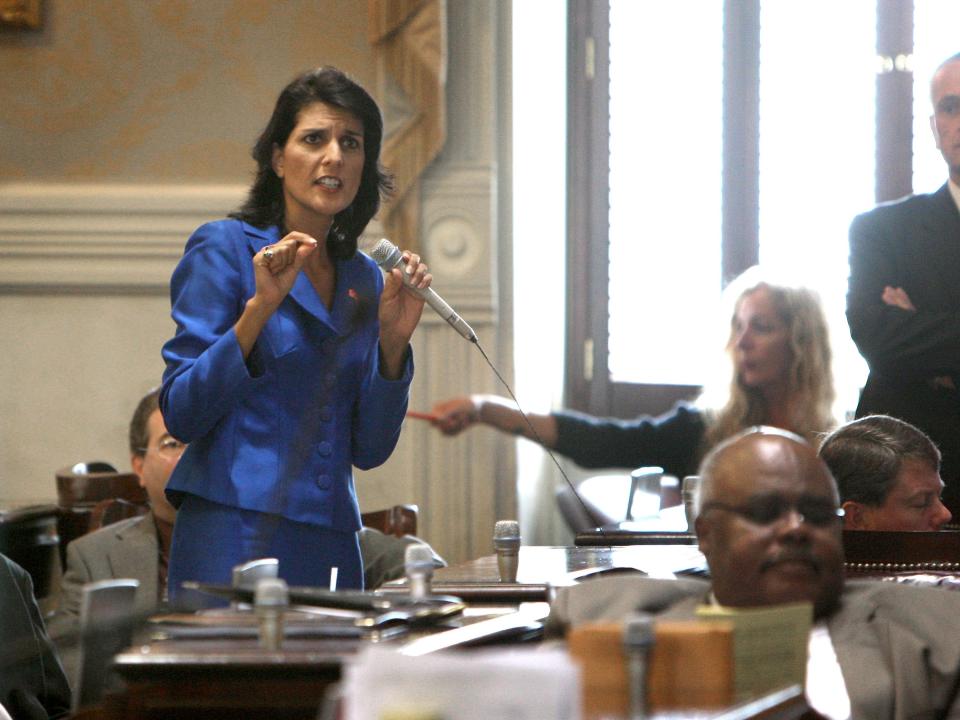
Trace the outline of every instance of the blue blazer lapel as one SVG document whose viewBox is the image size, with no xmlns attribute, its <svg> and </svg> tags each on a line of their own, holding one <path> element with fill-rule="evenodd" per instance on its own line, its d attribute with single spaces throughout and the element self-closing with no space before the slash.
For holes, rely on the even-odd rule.
<svg viewBox="0 0 960 720">
<path fill-rule="evenodd" d="M 373 299 L 361 296 L 356 289 L 364 287 L 363 264 L 355 256 L 348 260 L 336 261 L 336 286 L 332 306 L 329 310 L 321 301 L 305 274 L 299 274 L 289 296 L 311 315 L 332 329 L 334 333 L 341 337 L 349 335 L 353 327 L 358 321 L 358 313 L 377 312 L 376 304 L 371 307 L 362 307 L 365 303 L 369 304 Z M 365 282 L 369 286 L 369 278 Z"/>
<path fill-rule="evenodd" d="M 302 271 L 298 274 L 290 293 L 289 297 L 313 317 L 337 332 L 330 313 L 324 305 L 306 275 Z"/>
<path fill-rule="evenodd" d="M 266 246 L 275 243 L 279 240 L 278 230 L 275 225 L 265 229 L 261 229 L 244 222 L 242 224 L 244 232 L 247 238 L 248 245 L 252 251 L 250 256 L 254 255 Z"/>
<path fill-rule="evenodd" d="M 321 301 L 306 275 L 301 272 L 297 276 L 288 296 L 310 315 L 336 332 L 340 333 L 333 321 L 331 315 Z M 265 246 L 276 243 L 280 239 L 278 229 L 275 225 L 263 230 L 243 222 L 244 229 L 251 252 L 251 257 L 261 250 Z"/>
</svg>

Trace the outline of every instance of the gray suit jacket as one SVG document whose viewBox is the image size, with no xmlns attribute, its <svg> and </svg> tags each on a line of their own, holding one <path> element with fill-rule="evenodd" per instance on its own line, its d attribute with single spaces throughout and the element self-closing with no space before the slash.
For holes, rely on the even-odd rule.
<svg viewBox="0 0 960 720">
<path fill-rule="evenodd" d="M 960 674 L 960 593 L 938 588 L 930 588 L 875 581 L 851 581 L 846 584 L 840 607 L 827 622 L 851 703 L 854 720 L 914 720 L 940 718 L 960 719 L 957 685 Z M 660 580 L 636 577 L 613 577 L 593 580 L 560 591 L 551 612 L 550 625 L 556 629 L 594 620 L 621 620 L 630 612 L 638 610 L 678 619 L 693 617 L 697 605 L 706 600 L 710 584 L 695 580 Z"/>
<path fill-rule="evenodd" d="M 387 581 L 405 577 L 405 557 L 406 547 L 413 544 L 428 544 L 416 536 L 408 535 L 399 538 L 368 527 L 362 527 L 358 533 L 358 537 L 363 563 L 365 589 L 374 590 Z M 434 567 L 444 567 L 447 563 L 432 549 Z"/>
<path fill-rule="evenodd" d="M 79 618 L 83 584 L 108 579 L 131 578 L 141 582 L 135 594 L 134 612 L 141 617 L 156 611 L 158 604 L 159 547 L 156 526 L 152 512 L 115 523 L 80 537 L 70 543 L 67 548 L 67 565 L 62 579 L 57 610 L 49 625 L 50 636 L 56 643 L 69 678 L 75 679 L 78 661 L 77 642 L 79 630 Z"/>
</svg>

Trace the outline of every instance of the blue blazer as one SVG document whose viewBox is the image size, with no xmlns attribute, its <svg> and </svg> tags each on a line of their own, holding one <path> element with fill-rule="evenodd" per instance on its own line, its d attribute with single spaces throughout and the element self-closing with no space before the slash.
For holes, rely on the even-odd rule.
<svg viewBox="0 0 960 720">
<path fill-rule="evenodd" d="M 367 469 L 384 463 L 395 447 L 406 410 L 413 367 L 411 354 L 403 378 L 389 382 L 380 375 L 377 309 L 384 278 L 373 260 L 360 253 L 337 263 L 337 284 L 332 308 L 328 311 L 302 272 L 290 292 L 267 323 L 245 362 L 232 328 L 255 289 L 252 255 L 279 239 L 276 226 L 263 230 L 234 219 L 203 224 L 191 237 L 171 280 L 172 316 L 178 328 L 162 350 L 166 364 L 159 402 L 169 433 L 190 445 L 171 476 L 166 492 L 175 506 L 186 492 L 229 506 L 269 513 L 342 531 L 355 531 L 361 526 L 351 466 Z"/>
</svg>

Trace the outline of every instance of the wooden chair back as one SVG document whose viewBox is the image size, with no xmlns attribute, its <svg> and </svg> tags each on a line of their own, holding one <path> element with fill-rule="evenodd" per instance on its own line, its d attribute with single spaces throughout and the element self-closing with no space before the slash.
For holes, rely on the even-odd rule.
<svg viewBox="0 0 960 720">
<path fill-rule="evenodd" d="M 146 491 L 140 486 L 137 476 L 131 472 L 121 473 L 108 463 L 97 461 L 79 463 L 59 469 L 55 472 L 56 481 L 58 516 L 58 533 L 60 537 L 60 549 L 61 563 L 65 566 L 66 547 L 69 542 L 91 530 L 91 517 L 95 507 L 102 501 L 120 498 L 128 502 L 146 507 L 148 502 Z"/>
<path fill-rule="evenodd" d="M 400 504 L 386 509 L 361 513 L 361 520 L 363 525 L 380 531 L 388 535 L 399 537 L 417 534 L 418 514 L 418 506 L 414 504 Z"/>
</svg>

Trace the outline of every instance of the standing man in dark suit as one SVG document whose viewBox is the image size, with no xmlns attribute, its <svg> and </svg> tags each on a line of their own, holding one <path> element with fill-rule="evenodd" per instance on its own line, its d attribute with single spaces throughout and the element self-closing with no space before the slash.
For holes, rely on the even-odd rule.
<svg viewBox="0 0 960 720">
<path fill-rule="evenodd" d="M 847 301 L 847 316 L 853 339 L 871 369 L 856 412 L 857 418 L 872 414 L 888 414 L 906 421 L 925 431 L 943 452 L 942 476 L 946 484 L 944 502 L 956 518 L 960 516 L 960 209 L 960 52 L 941 63 L 930 82 L 933 107 L 930 126 L 950 172 L 948 182 L 935 193 L 915 195 L 880 206 L 855 218 L 850 229 L 850 277 Z"/>
</svg>

